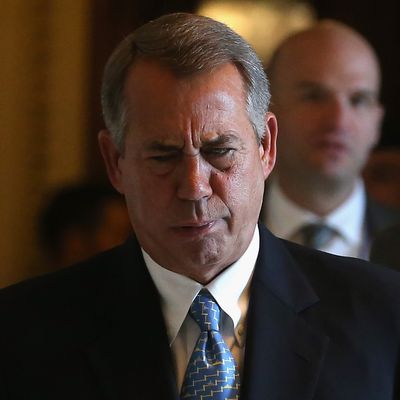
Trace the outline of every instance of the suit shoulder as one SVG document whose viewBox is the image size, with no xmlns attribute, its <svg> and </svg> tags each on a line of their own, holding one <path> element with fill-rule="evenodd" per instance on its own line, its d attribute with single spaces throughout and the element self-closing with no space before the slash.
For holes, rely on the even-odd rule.
<svg viewBox="0 0 400 400">
<path fill-rule="evenodd" d="M 398 271 L 357 258 L 339 256 L 312 249 L 282 240 L 285 246 L 289 251 L 307 277 L 312 282 L 314 287 L 319 287 L 322 292 L 329 293 L 335 290 L 343 294 L 349 293 L 349 295 L 354 294 L 372 297 L 379 297 L 397 302 L 397 308 L 400 303 L 400 274 Z"/>
<path fill-rule="evenodd" d="M 32 309 L 36 307 L 51 309 L 56 309 L 60 303 L 70 302 L 83 303 L 92 301 L 93 294 L 102 291 L 106 292 L 108 288 L 112 287 L 111 282 L 120 276 L 126 268 L 126 245 L 122 245 L 102 253 L 82 262 L 57 271 L 53 272 L 18 283 L 0 290 L 0 314 L 19 309 Z"/>
<path fill-rule="evenodd" d="M 367 196 L 366 219 L 367 225 L 373 236 L 374 236 L 379 232 L 395 224 L 400 222 L 400 209 L 394 208 L 389 207 L 378 202 Z"/>
<path fill-rule="evenodd" d="M 67 346 L 72 346 L 76 343 L 81 343 L 86 340 L 91 340 L 101 331 L 114 324 L 115 320 L 122 321 L 121 315 L 126 315 L 139 296 L 141 288 L 150 288 L 148 275 L 145 268 L 141 267 L 141 252 L 126 244 L 101 254 L 82 263 L 67 268 L 63 270 L 13 285 L 0 291 L 0 318 L 2 325 L 0 332 L 0 343 L 13 343 L 28 351 L 30 344 L 35 342 L 57 347 L 57 341 L 61 341 Z"/>
</svg>

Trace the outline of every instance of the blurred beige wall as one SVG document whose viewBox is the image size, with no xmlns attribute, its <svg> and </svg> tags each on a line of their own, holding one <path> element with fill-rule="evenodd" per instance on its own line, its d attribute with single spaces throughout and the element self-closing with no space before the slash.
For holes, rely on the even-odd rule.
<svg viewBox="0 0 400 400">
<path fill-rule="evenodd" d="M 39 274 L 42 269 L 40 254 L 37 247 L 35 229 L 37 214 L 45 195 L 51 188 L 84 178 L 87 148 L 86 120 L 88 59 L 89 47 L 88 32 L 90 25 L 90 0 L 0 0 L 0 5 L 2 21 L 0 25 L 0 94 L 0 281 L 0 288 L 29 276 Z"/>
</svg>

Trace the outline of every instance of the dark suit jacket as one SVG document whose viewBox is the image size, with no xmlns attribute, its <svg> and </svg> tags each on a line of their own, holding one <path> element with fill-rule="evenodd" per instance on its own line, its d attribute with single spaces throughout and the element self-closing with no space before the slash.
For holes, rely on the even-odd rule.
<svg viewBox="0 0 400 400">
<path fill-rule="evenodd" d="M 389 208 L 375 201 L 369 197 L 367 197 L 367 201 L 366 214 L 365 218 L 369 234 L 371 239 L 375 239 L 377 235 L 387 228 L 395 224 L 400 222 L 400 210 Z"/>
<path fill-rule="evenodd" d="M 386 229 L 376 236 L 372 244 L 370 255 L 370 260 L 376 263 L 388 266 L 397 270 L 400 271 L 400 224 L 396 224 L 398 225 L 393 225 Z"/>
<path fill-rule="evenodd" d="M 278 239 L 260 225 L 261 243 L 251 287 L 241 400 L 387 400 L 400 398 L 400 273 L 355 259 L 337 257 L 309 249 Z M 125 245 L 100 255 L 80 265 L 8 288 L 0 292 L 0 398 L 7 400 L 136 399 L 169 400 L 178 399 L 170 352 L 157 292 L 147 271 L 137 241 L 132 237 Z"/>
</svg>

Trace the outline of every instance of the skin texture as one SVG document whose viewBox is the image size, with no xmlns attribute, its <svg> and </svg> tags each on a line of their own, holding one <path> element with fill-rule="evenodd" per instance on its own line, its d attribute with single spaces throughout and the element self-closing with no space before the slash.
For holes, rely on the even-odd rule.
<svg viewBox="0 0 400 400">
<path fill-rule="evenodd" d="M 273 110 L 277 117 L 280 125 L 280 131 L 277 166 L 278 181 L 286 195 L 301 206 L 321 215 L 325 215 L 340 205 L 351 193 L 372 148 L 378 140 L 383 111 L 378 99 L 380 82 L 378 62 L 372 49 L 362 37 L 344 25 L 330 21 L 325 21 L 288 39 L 280 48 L 273 59 L 270 70 Z"/>
<path fill-rule="evenodd" d="M 129 113 L 129 122 L 124 145 L 124 154 L 119 154 L 108 131 L 99 132 L 99 142 L 110 179 L 115 188 L 125 195 L 132 225 L 140 243 L 155 261 L 166 268 L 206 284 L 242 255 L 250 243 L 257 221 L 262 201 L 264 181 L 272 170 L 275 160 L 276 120 L 273 114 L 266 114 L 265 140 L 258 144 L 247 114 L 244 88 L 241 76 L 233 65 L 226 64 L 212 71 L 191 77 L 179 78 L 166 68 L 152 60 L 139 60 L 131 67 L 125 86 L 125 92 Z"/>
</svg>

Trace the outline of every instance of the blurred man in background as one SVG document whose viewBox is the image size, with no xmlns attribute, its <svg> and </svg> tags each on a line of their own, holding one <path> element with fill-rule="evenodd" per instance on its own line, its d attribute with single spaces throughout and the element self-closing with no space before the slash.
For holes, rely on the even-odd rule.
<svg viewBox="0 0 400 400">
<path fill-rule="evenodd" d="M 127 210 L 123 197 L 111 187 L 105 185 L 89 183 L 81 183 L 64 187 L 56 191 L 45 205 L 40 215 L 38 224 L 39 238 L 49 262 L 49 269 L 64 267 L 83 260 L 124 242 L 131 231 L 131 227 Z"/>
<path fill-rule="evenodd" d="M 359 33 L 336 21 L 322 21 L 310 28 L 295 34 L 284 41 L 273 55 L 268 70 L 271 84 L 272 108 L 279 121 L 278 155 L 275 178 L 269 183 L 265 197 L 262 218 L 273 233 L 280 237 L 336 254 L 368 258 L 371 239 L 400 215 L 385 209 L 368 198 L 361 177 L 361 171 L 372 149 L 379 140 L 381 122 L 384 111 L 379 101 L 380 81 L 380 71 L 377 56 L 368 42 Z"/>
</svg>

